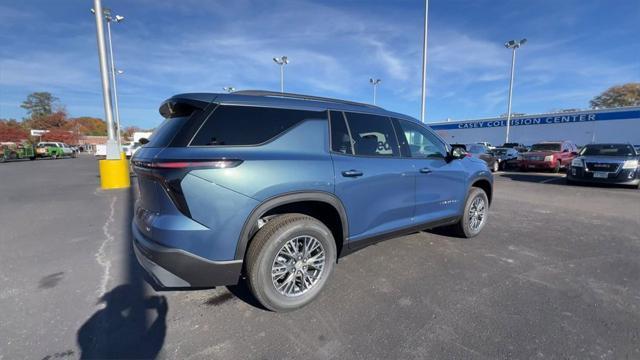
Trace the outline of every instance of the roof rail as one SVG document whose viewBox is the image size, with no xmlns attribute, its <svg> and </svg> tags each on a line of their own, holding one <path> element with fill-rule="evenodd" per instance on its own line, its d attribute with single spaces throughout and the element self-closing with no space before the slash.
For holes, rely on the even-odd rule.
<svg viewBox="0 0 640 360">
<path fill-rule="evenodd" d="M 381 108 L 375 105 L 357 102 L 353 101 L 343 100 L 331 98 L 300 94 L 279 92 L 272 91 L 256 90 L 243 90 L 230 93 L 232 94 L 254 96 L 275 97 L 296 99 L 317 101 L 334 103 L 338 103 L 357 106 L 361 106 L 379 109 Z"/>
</svg>

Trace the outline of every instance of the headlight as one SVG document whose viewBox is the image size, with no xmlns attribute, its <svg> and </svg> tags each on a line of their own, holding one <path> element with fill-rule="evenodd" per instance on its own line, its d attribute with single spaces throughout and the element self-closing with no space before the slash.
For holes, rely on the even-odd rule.
<svg viewBox="0 0 640 360">
<path fill-rule="evenodd" d="M 626 160 L 623 164 L 623 169 L 634 169 L 638 167 L 639 165 L 639 164 L 638 160 Z"/>
<path fill-rule="evenodd" d="M 579 159 L 577 158 L 572 160 L 571 165 L 573 167 L 583 167 L 584 165 L 582 159 Z"/>
<path fill-rule="evenodd" d="M 544 161 L 547 162 L 552 162 L 553 160 L 553 155 L 547 155 L 546 157 L 545 155 Z"/>
</svg>

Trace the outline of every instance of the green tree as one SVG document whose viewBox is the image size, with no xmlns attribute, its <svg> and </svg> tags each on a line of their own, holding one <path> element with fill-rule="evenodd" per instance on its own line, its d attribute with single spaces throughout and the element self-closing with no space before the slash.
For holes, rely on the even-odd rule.
<svg viewBox="0 0 640 360">
<path fill-rule="evenodd" d="M 591 100 L 590 104 L 592 108 L 611 108 L 627 106 L 640 106 L 640 83 L 628 83 L 623 85 L 613 86 Z"/>
<path fill-rule="evenodd" d="M 48 92 L 32 92 L 27 98 L 21 105 L 22 108 L 26 109 L 31 119 L 32 118 L 46 116 L 51 115 L 55 106 L 59 99 Z"/>
</svg>

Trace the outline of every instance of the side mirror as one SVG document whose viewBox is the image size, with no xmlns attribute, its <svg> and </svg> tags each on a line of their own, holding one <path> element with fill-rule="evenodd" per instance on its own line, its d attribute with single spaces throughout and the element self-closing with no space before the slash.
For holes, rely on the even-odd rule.
<svg viewBox="0 0 640 360">
<path fill-rule="evenodd" d="M 579 153 L 575 151 L 574 150 L 571 154 L 575 156 L 579 155 L 577 154 Z"/>
<path fill-rule="evenodd" d="M 456 159 L 460 159 L 465 157 L 466 156 L 466 152 L 463 148 L 459 147 L 453 147 L 450 152 L 448 157 L 449 159 L 447 160 L 451 161 Z"/>
<path fill-rule="evenodd" d="M 147 138 L 140 138 L 138 142 L 142 145 L 144 145 L 150 142 L 149 141 Z"/>
</svg>

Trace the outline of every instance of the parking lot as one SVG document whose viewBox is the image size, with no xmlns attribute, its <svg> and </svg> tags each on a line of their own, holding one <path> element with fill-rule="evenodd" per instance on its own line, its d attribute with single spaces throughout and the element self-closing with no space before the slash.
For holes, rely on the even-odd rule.
<svg viewBox="0 0 640 360">
<path fill-rule="evenodd" d="M 49 359 L 100 357 L 191 359 L 299 358 L 305 356 L 318 359 L 435 358 L 640 358 L 640 191 L 628 188 L 573 186 L 565 185 L 561 175 L 532 173 L 496 173 L 494 200 L 488 225 L 478 237 L 468 240 L 448 236 L 441 231 L 422 232 L 380 243 L 341 259 L 323 295 L 311 305 L 293 313 L 277 314 L 260 308 L 243 285 L 190 292 L 157 292 L 147 285 L 130 250 L 130 218 L 136 190 L 100 191 L 96 160 L 85 154 L 75 159 L 0 164 L 0 338 L 0 359 L 28 358 Z"/>
</svg>

